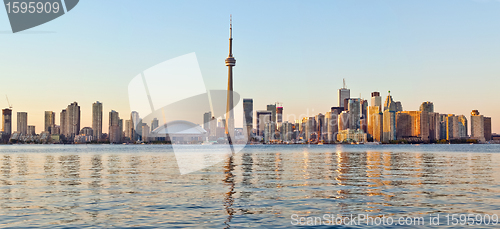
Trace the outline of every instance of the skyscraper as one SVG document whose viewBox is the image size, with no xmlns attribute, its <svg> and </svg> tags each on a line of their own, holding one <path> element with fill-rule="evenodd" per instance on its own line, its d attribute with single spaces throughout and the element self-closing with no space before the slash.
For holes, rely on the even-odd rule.
<svg viewBox="0 0 500 229">
<path fill-rule="evenodd" d="M 276 109 L 276 115 L 277 115 L 276 119 L 278 124 L 279 124 L 280 126 L 283 121 L 283 108 L 282 106 L 278 106 Z"/>
<path fill-rule="evenodd" d="M 153 132 L 158 126 L 159 128 L 159 120 L 156 118 L 154 118 L 151 123 L 151 132 Z M 208 117 L 208 122 L 210 122 L 211 117 Z M 210 123 L 208 123 L 207 126 L 209 127 L 210 125 Z M 209 132 L 209 129 L 208 130 L 206 129 L 207 132 Z M 211 115 L 211 112 L 210 113 Z"/>
<path fill-rule="evenodd" d="M 271 117 L 271 121 L 274 122 L 276 122 L 276 104 L 269 104 L 271 105 L 267 105 L 267 111 L 271 112 L 272 113 Z"/>
<path fill-rule="evenodd" d="M 147 124 L 143 123 L 142 126 L 142 133 L 141 137 L 143 142 L 149 142 L 149 138 L 150 128 Z"/>
<path fill-rule="evenodd" d="M 345 79 L 343 81 L 343 86 L 342 88 L 338 90 L 338 107 L 345 107 L 345 99 L 349 99 L 350 97 L 350 89 L 348 89 L 346 88 Z"/>
<path fill-rule="evenodd" d="M 5 134 L 2 137 L 4 141 L 9 139 L 12 133 L 12 110 L 8 108 L 2 110 L 2 124 L 3 122 L 2 128 L 2 132 Z"/>
<path fill-rule="evenodd" d="M 383 113 L 383 141 L 386 142 L 393 140 L 396 140 L 396 113 L 394 110 L 386 109 Z"/>
<path fill-rule="evenodd" d="M 131 114 L 130 118 L 131 122 L 129 128 L 130 128 L 129 133 L 130 131 L 130 140 L 134 142 L 138 140 L 138 136 L 137 132 L 141 132 L 142 131 L 142 127 L 138 124 L 142 123 L 138 112 L 136 111 L 132 111 Z"/>
<path fill-rule="evenodd" d="M 17 131 L 18 133 L 23 135 L 27 135 L 28 132 L 27 127 L 28 127 L 27 120 L 28 117 L 27 112 L 17 112 Z"/>
<path fill-rule="evenodd" d="M 373 129 L 373 140 L 379 142 L 383 141 L 383 113 L 381 112 L 374 114 Z"/>
<path fill-rule="evenodd" d="M 244 127 L 246 132 L 247 140 L 249 141 L 251 137 L 252 133 L 253 125 L 253 99 L 243 99 L 244 121 L 245 123 Z"/>
<path fill-rule="evenodd" d="M 267 123 L 271 122 L 271 120 L 272 112 L 268 111 L 257 111 L 256 114 L 257 117 L 256 122 L 257 135 L 259 136 L 263 136 L 264 134 L 265 127 Z"/>
<path fill-rule="evenodd" d="M 310 142 L 316 139 L 315 135 L 317 135 L 316 128 L 317 125 L 315 117 L 314 116 L 312 117 L 308 117 L 306 122 L 305 129 L 305 138 L 306 142 Z"/>
<path fill-rule="evenodd" d="M 352 98 L 348 100 L 349 120 L 349 129 L 355 130 L 360 129 L 360 113 L 361 115 L 360 107 L 360 103 L 361 99 L 357 98 Z"/>
<path fill-rule="evenodd" d="M 124 129 L 125 139 L 126 137 L 128 141 L 132 141 L 132 135 L 131 131 L 133 131 L 132 126 L 132 120 L 125 120 L 125 124 Z"/>
<path fill-rule="evenodd" d="M 369 106 L 367 110 L 368 110 L 367 119 L 367 133 L 373 137 L 374 135 L 374 127 L 376 115 L 377 114 L 380 112 L 380 107 L 378 106 Z M 373 98 L 372 99 L 373 101 Z"/>
<path fill-rule="evenodd" d="M 325 115 L 324 115 L 321 113 L 319 113 L 319 114 L 315 116 L 316 123 L 316 127 L 317 137 L 318 142 L 322 140 L 326 140 L 327 136 L 327 127 L 325 121 Z"/>
<path fill-rule="evenodd" d="M 211 111 L 207 111 L 209 112 L 204 113 L 203 118 L 203 127 L 205 131 L 210 132 L 210 121 L 212 117 L 212 115 Z"/>
<path fill-rule="evenodd" d="M 66 117 L 67 112 L 66 109 L 63 109 L 60 113 L 60 135 L 62 135 L 66 136 L 67 134 L 67 115 Z"/>
<path fill-rule="evenodd" d="M 361 98 L 360 103 L 360 110 L 361 114 L 360 118 L 362 119 L 366 119 L 367 117 L 368 101 L 366 100 L 362 100 Z"/>
<path fill-rule="evenodd" d="M 384 104 L 384 112 L 385 110 L 396 111 L 396 105 L 391 95 L 390 94 L 390 90 L 389 93 Z"/>
<path fill-rule="evenodd" d="M 229 54 L 227 58 L 225 60 L 226 66 L 228 66 L 228 83 L 227 96 L 226 117 L 225 133 L 228 139 L 229 144 L 232 144 L 232 141 L 231 136 L 234 136 L 234 113 L 233 109 L 232 109 L 234 105 L 233 100 L 233 68 L 235 65 L 236 61 L 232 53 L 232 17 L 230 20 L 230 27 L 229 50 Z"/>
<path fill-rule="evenodd" d="M 92 123 L 93 135 L 93 139 L 98 141 L 101 140 L 102 136 L 102 129 L 103 109 L 103 104 L 98 101 L 96 101 L 92 106 Z"/>
<path fill-rule="evenodd" d="M 414 140 L 428 141 L 430 138 L 430 123 L 429 112 L 423 111 L 402 111 L 396 113 L 396 128 L 397 139 L 413 138 Z"/>
<path fill-rule="evenodd" d="M 492 139 L 491 124 L 491 117 L 484 117 L 484 133 L 485 141 L 490 141 Z"/>
<path fill-rule="evenodd" d="M 396 111 L 395 109 L 396 112 L 403 111 L 402 103 L 400 101 L 396 101 L 395 104 L 395 105 Z"/>
<path fill-rule="evenodd" d="M 350 112 L 348 111 L 342 111 L 338 116 L 338 132 L 342 131 L 343 130 L 349 129 L 350 123 Z"/>
<path fill-rule="evenodd" d="M 380 110 L 382 107 L 380 92 L 372 92 L 371 95 L 371 106 L 378 106 Z"/>
<path fill-rule="evenodd" d="M 55 112 L 51 111 L 45 111 L 45 120 L 44 125 L 45 123 L 44 130 L 50 133 L 52 132 L 51 130 L 52 128 L 55 124 Z"/>
<path fill-rule="evenodd" d="M 327 112 L 325 117 L 325 121 L 327 128 L 327 142 L 331 143 L 335 142 L 337 133 L 338 133 L 338 117 L 339 113 L 338 112 L 330 111 L 331 112 Z"/>
<path fill-rule="evenodd" d="M 458 135 L 459 138 L 467 138 L 468 136 L 468 125 L 467 118 L 463 115 L 459 115 L 461 116 L 458 116 Z"/>
<path fill-rule="evenodd" d="M 423 102 L 420 107 L 420 111 L 434 112 L 434 106 L 432 102 L 428 101 L 424 102 Z"/>
<path fill-rule="evenodd" d="M 481 116 L 478 110 L 473 110 L 471 113 L 471 138 L 476 139 L 483 142 L 487 139 L 485 139 L 484 126 L 484 118 L 482 114 Z"/>
<path fill-rule="evenodd" d="M 109 113 L 109 139 L 110 143 L 120 143 L 121 141 L 121 136 L 120 123 L 119 113 L 113 110 L 112 109 Z"/>
<path fill-rule="evenodd" d="M 81 114 L 80 107 L 77 102 L 74 102 L 69 105 L 68 106 L 66 110 L 66 122 L 67 136 L 65 137 L 74 138 L 74 136 L 79 135 L 80 127 L 80 118 Z"/>
<path fill-rule="evenodd" d="M 446 140 L 450 140 L 457 139 L 458 133 L 458 117 L 452 114 L 448 114 L 448 115 L 445 120 L 446 122 Z"/>
</svg>

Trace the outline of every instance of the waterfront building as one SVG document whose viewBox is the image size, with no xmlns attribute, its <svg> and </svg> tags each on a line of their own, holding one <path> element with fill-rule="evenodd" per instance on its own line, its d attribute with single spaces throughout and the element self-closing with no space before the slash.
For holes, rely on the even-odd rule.
<svg viewBox="0 0 500 229">
<path fill-rule="evenodd" d="M 70 138 L 70 140 L 77 135 L 79 135 L 80 127 L 80 116 L 81 114 L 80 107 L 77 102 L 72 102 L 66 109 L 66 124 L 65 128 L 67 129 L 66 132 L 67 136 L 66 137 Z"/>
<path fill-rule="evenodd" d="M 319 114 L 315 116 L 316 129 L 318 141 L 326 141 L 327 137 L 327 128 L 325 120 L 325 115 L 324 115 L 320 113 Z"/>
<path fill-rule="evenodd" d="M 339 131 L 338 135 L 337 136 L 337 141 L 340 142 L 353 142 L 362 143 L 367 141 L 367 134 L 366 134 L 361 130 L 346 129 L 346 130 Z"/>
<path fill-rule="evenodd" d="M 336 141 L 336 136 L 338 132 L 338 117 L 339 113 L 331 111 L 326 113 L 325 120 L 327 135 L 327 142 L 332 143 Z"/>
<path fill-rule="evenodd" d="M 271 105 L 267 105 L 267 111 L 271 112 L 271 120 L 272 122 L 276 122 L 276 104 L 269 104 Z"/>
<path fill-rule="evenodd" d="M 92 137 L 94 136 L 93 132 L 94 132 L 92 128 L 90 127 L 85 127 L 81 129 L 79 133 L 79 135 L 86 136 L 92 136 Z M 95 138 L 91 138 L 94 140 L 95 140 Z"/>
<path fill-rule="evenodd" d="M 27 128 L 27 134 L 30 136 L 34 136 L 36 135 L 35 126 L 31 125 L 30 124 Z"/>
<path fill-rule="evenodd" d="M 270 111 L 257 111 L 256 114 L 257 118 L 256 122 L 257 136 L 259 136 L 263 137 L 266 124 L 272 121 L 271 116 L 272 118 L 272 112 Z"/>
<path fill-rule="evenodd" d="M 143 142 L 149 142 L 150 128 L 147 124 L 143 123 L 141 129 L 142 127 L 142 133 L 141 137 Z"/>
<path fill-rule="evenodd" d="M 419 110 L 422 111 L 430 112 L 434 112 L 434 106 L 432 102 L 428 101 L 422 103 Z"/>
<path fill-rule="evenodd" d="M 151 122 L 151 132 L 152 132 L 157 128 L 159 127 L 159 120 L 156 118 L 154 118 Z M 205 123 L 205 119 L 204 122 L 204 126 L 206 122 L 208 122 L 208 124 L 206 125 L 210 126 L 210 122 L 209 124 L 211 117 L 208 117 L 208 119 Z M 208 132 L 209 130 L 210 129 L 206 130 Z"/>
<path fill-rule="evenodd" d="M 130 130 L 130 137 L 131 141 L 135 142 L 135 141 L 139 140 L 137 131 L 142 131 L 141 126 L 139 125 L 141 122 L 142 121 L 138 112 L 136 111 L 132 111 L 130 117 L 131 121 Z"/>
<path fill-rule="evenodd" d="M 346 88 L 345 79 L 343 81 L 343 87 L 340 89 L 338 89 L 338 107 L 345 107 L 345 100 L 350 98 L 350 89 L 348 89 Z"/>
<path fill-rule="evenodd" d="M 397 139 L 402 139 L 420 141 L 430 141 L 430 123 L 429 112 L 423 111 L 401 111 L 396 113 L 396 127 Z"/>
<path fill-rule="evenodd" d="M 458 138 L 463 139 L 468 137 L 468 125 L 467 118 L 463 115 L 459 115 L 457 119 L 458 123 Z"/>
<path fill-rule="evenodd" d="M 51 111 L 45 111 L 44 129 L 44 131 L 51 133 L 52 133 L 52 128 L 55 124 L 55 112 Z"/>
<path fill-rule="evenodd" d="M 277 106 L 276 111 L 276 117 L 277 115 L 276 120 L 279 125 L 280 124 L 283 122 L 283 107 L 281 106 Z"/>
<path fill-rule="evenodd" d="M 28 116 L 27 112 L 17 112 L 17 132 L 22 135 L 27 135 L 28 132 L 27 128 L 28 124 Z"/>
<path fill-rule="evenodd" d="M 402 105 L 400 101 L 396 101 L 395 104 L 396 111 L 395 109 L 396 112 L 403 111 L 403 109 Z"/>
<path fill-rule="evenodd" d="M 360 103 L 361 99 L 357 98 L 352 98 L 348 100 L 349 121 L 349 129 L 353 129 L 355 130 L 360 129 L 360 113 L 361 115 L 360 107 Z"/>
<path fill-rule="evenodd" d="M 246 98 L 248 99 L 243 99 L 244 120 L 244 124 L 245 124 L 243 128 L 244 128 L 245 134 L 247 136 L 247 140 L 250 141 L 252 136 L 253 124 L 253 99 Z"/>
<path fill-rule="evenodd" d="M 369 104 L 368 106 L 368 101 L 366 100 L 362 100 L 361 98 L 360 103 L 360 110 L 361 114 L 360 115 L 360 119 L 367 119 L 367 111 Z"/>
<path fill-rule="evenodd" d="M 98 101 L 96 101 L 92 106 L 92 122 L 93 136 L 93 140 L 97 141 L 101 140 L 102 136 L 102 131 L 103 111 L 103 104 Z"/>
<path fill-rule="evenodd" d="M 3 142 L 7 142 L 10 138 L 12 133 L 12 110 L 8 108 L 2 110 L 2 140 Z"/>
<path fill-rule="evenodd" d="M 383 141 L 386 142 L 393 140 L 396 140 L 396 112 L 393 110 L 389 110 L 392 108 L 387 108 L 383 113 Z M 389 107 L 394 106 L 394 105 L 389 104 Z"/>
<path fill-rule="evenodd" d="M 67 113 L 66 109 L 63 109 L 60 113 L 60 135 L 66 136 L 67 134 L 67 123 L 66 119 L 67 119 L 66 113 Z"/>
<path fill-rule="evenodd" d="M 316 117 L 309 117 L 306 119 L 305 128 L 305 136 L 304 140 L 308 142 L 310 142 L 316 140 L 317 134 L 316 135 L 317 124 L 315 118 Z"/>
<path fill-rule="evenodd" d="M 379 113 L 380 111 L 380 107 L 378 106 L 369 106 L 367 110 L 367 129 L 366 133 L 370 136 L 372 136 L 374 135 L 374 131 L 375 115 Z"/>
<path fill-rule="evenodd" d="M 124 132 L 125 138 L 129 141 L 133 140 L 132 139 L 131 137 L 132 137 L 131 133 L 132 127 L 132 121 L 130 120 L 125 120 L 125 127 Z"/>
<path fill-rule="evenodd" d="M 491 141 L 492 137 L 491 126 L 491 117 L 484 117 L 484 135 L 485 141 Z"/>
<path fill-rule="evenodd" d="M 276 126 L 275 122 L 271 122 L 273 121 L 266 123 L 265 128 L 264 135 L 265 143 L 270 143 L 270 142 L 275 140 L 275 134 Z"/>
<path fill-rule="evenodd" d="M 119 112 L 117 112 L 113 110 L 112 109 L 109 113 L 109 139 L 110 143 L 120 143 L 122 138 L 122 128 L 120 128 L 120 123 Z"/>
<path fill-rule="evenodd" d="M 210 131 L 210 122 L 212 117 L 212 113 L 213 112 L 209 111 L 205 113 L 204 112 L 203 119 L 203 129 L 208 132 Z M 153 125 L 151 126 L 153 127 Z M 158 127 L 157 125 L 156 127 Z M 151 129 L 153 130 L 155 129 Z"/>
<path fill-rule="evenodd" d="M 373 125 L 373 141 L 380 142 L 382 142 L 383 138 L 383 121 L 384 116 L 382 112 L 375 112 L 374 116 Z"/>
<path fill-rule="evenodd" d="M 289 121 L 284 121 L 286 122 L 282 122 L 280 129 L 280 137 L 281 141 L 286 142 L 288 142 L 292 140 L 293 134 L 293 124 L 288 122 Z"/>
<path fill-rule="evenodd" d="M 378 106 L 380 110 L 381 111 L 382 106 L 380 92 L 372 92 L 371 95 L 371 106 Z"/>
<path fill-rule="evenodd" d="M 350 116 L 349 111 L 342 111 L 338 117 L 338 131 L 349 129 L 350 125 L 349 125 L 350 120 Z"/>
<path fill-rule="evenodd" d="M 414 138 L 416 137 L 413 132 L 412 125 L 412 118 L 410 114 L 401 112 L 397 112 L 396 115 L 396 127 L 397 139 L 405 139 Z"/>
<path fill-rule="evenodd" d="M 51 132 L 50 133 L 45 131 L 47 133 L 54 135 L 60 135 L 61 133 L 61 127 L 59 125 L 55 125 L 51 128 Z"/>
<path fill-rule="evenodd" d="M 390 94 L 390 90 L 389 93 L 385 101 L 384 106 L 384 111 L 388 110 L 392 111 L 396 111 L 396 105 L 391 95 Z"/>
<path fill-rule="evenodd" d="M 446 140 L 450 140 L 457 139 L 458 137 L 458 117 L 452 114 L 448 114 L 448 116 L 446 116 Z"/>
<path fill-rule="evenodd" d="M 214 141 L 217 140 L 217 128 L 218 130 L 217 123 L 217 119 L 214 119 L 216 118 L 212 116 L 212 118 L 209 125 L 210 129 L 209 133 L 209 137 L 210 141 Z"/>
</svg>

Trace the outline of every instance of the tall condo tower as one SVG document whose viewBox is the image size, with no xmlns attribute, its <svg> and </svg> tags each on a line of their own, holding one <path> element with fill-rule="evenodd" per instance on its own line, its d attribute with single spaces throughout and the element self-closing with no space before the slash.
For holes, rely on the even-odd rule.
<svg viewBox="0 0 500 229">
<path fill-rule="evenodd" d="M 380 92 L 372 92 L 371 95 L 371 106 L 378 106 L 381 112 L 381 110 L 382 106 Z"/>
<path fill-rule="evenodd" d="M 338 90 L 338 107 L 344 107 L 345 105 L 345 99 L 349 99 L 350 97 L 350 89 L 348 89 L 346 88 L 345 79 L 343 81 L 343 86 L 342 88 Z"/>
<path fill-rule="evenodd" d="M 92 122 L 93 136 L 94 140 L 98 140 L 97 141 L 101 140 L 102 135 L 102 131 L 103 111 L 103 104 L 98 101 L 96 101 L 96 102 L 92 104 Z M 118 124 L 117 119 L 115 124 L 117 125 Z"/>
<path fill-rule="evenodd" d="M 232 53 L 232 15 L 230 18 L 230 27 L 229 50 L 229 54 L 227 58 L 225 60 L 225 65 L 228 66 L 228 81 L 227 98 L 226 121 L 225 129 L 225 133 L 228 138 L 229 144 L 232 144 L 231 136 L 234 136 L 234 116 L 233 105 L 234 107 L 233 100 L 233 72 L 232 70 L 235 65 L 236 61 Z"/>
</svg>

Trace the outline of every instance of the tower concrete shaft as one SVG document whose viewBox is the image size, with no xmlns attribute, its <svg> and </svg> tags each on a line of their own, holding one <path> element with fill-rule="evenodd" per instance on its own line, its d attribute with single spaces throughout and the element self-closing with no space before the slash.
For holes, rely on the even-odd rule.
<svg viewBox="0 0 500 229">
<path fill-rule="evenodd" d="M 234 113 L 233 109 L 234 105 L 233 100 L 233 66 L 235 66 L 236 61 L 232 53 L 232 18 L 231 16 L 230 23 L 230 27 L 229 50 L 229 54 L 227 58 L 225 60 L 225 65 L 228 66 L 228 79 L 227 98 L 226 121 L 225 129 L 225 133 L 228 138 L 229 144 L 232 144 L 231 136 L 234 136 Z"/>
</svg>

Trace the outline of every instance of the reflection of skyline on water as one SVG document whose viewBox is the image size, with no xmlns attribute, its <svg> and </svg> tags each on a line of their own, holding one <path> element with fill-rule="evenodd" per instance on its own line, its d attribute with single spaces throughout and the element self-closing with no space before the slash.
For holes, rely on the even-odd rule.
<svg viewBox="0 0 500 229">
<path fill-rule="evenodd" d="M 48 146 L 39 148 L 34 152 L 18 150 L 9 153 L 9 147 L 3 147 L 0 156 L 0 212 L 3 226 L 49 226 L 55 224 L 83 226 L 122 226 L 131 225 L 176 226 L 180 227 L 198 225 L 221 227 L 234 227 L 264 225 L 289 226 L 292 213 L 307 216 L 363 214 L 378 215 L 427 215 L 433 213 L 480 213 L 499 214 L 498 208 L 500 201 L 497 197 L 500 191 L 499 153 L 462 153 L 432 152 L 425 150 L 411 151 L 411 147 L 395 153 L 391 148 L 352 148 L 348 146 L 309 147 L 305 146 L 252 146 L 216 165 L 195 173 L 179 176 L 174 153 L 164 153 L 161 146 L 121 146 L 116 148 L 102 149 L 98 146 L 83 148 L 76 147 L 75 152 L 60 152 Z M 19 220 L 18 214 L 23 214 L 23 220 Z"/>
</svg>

